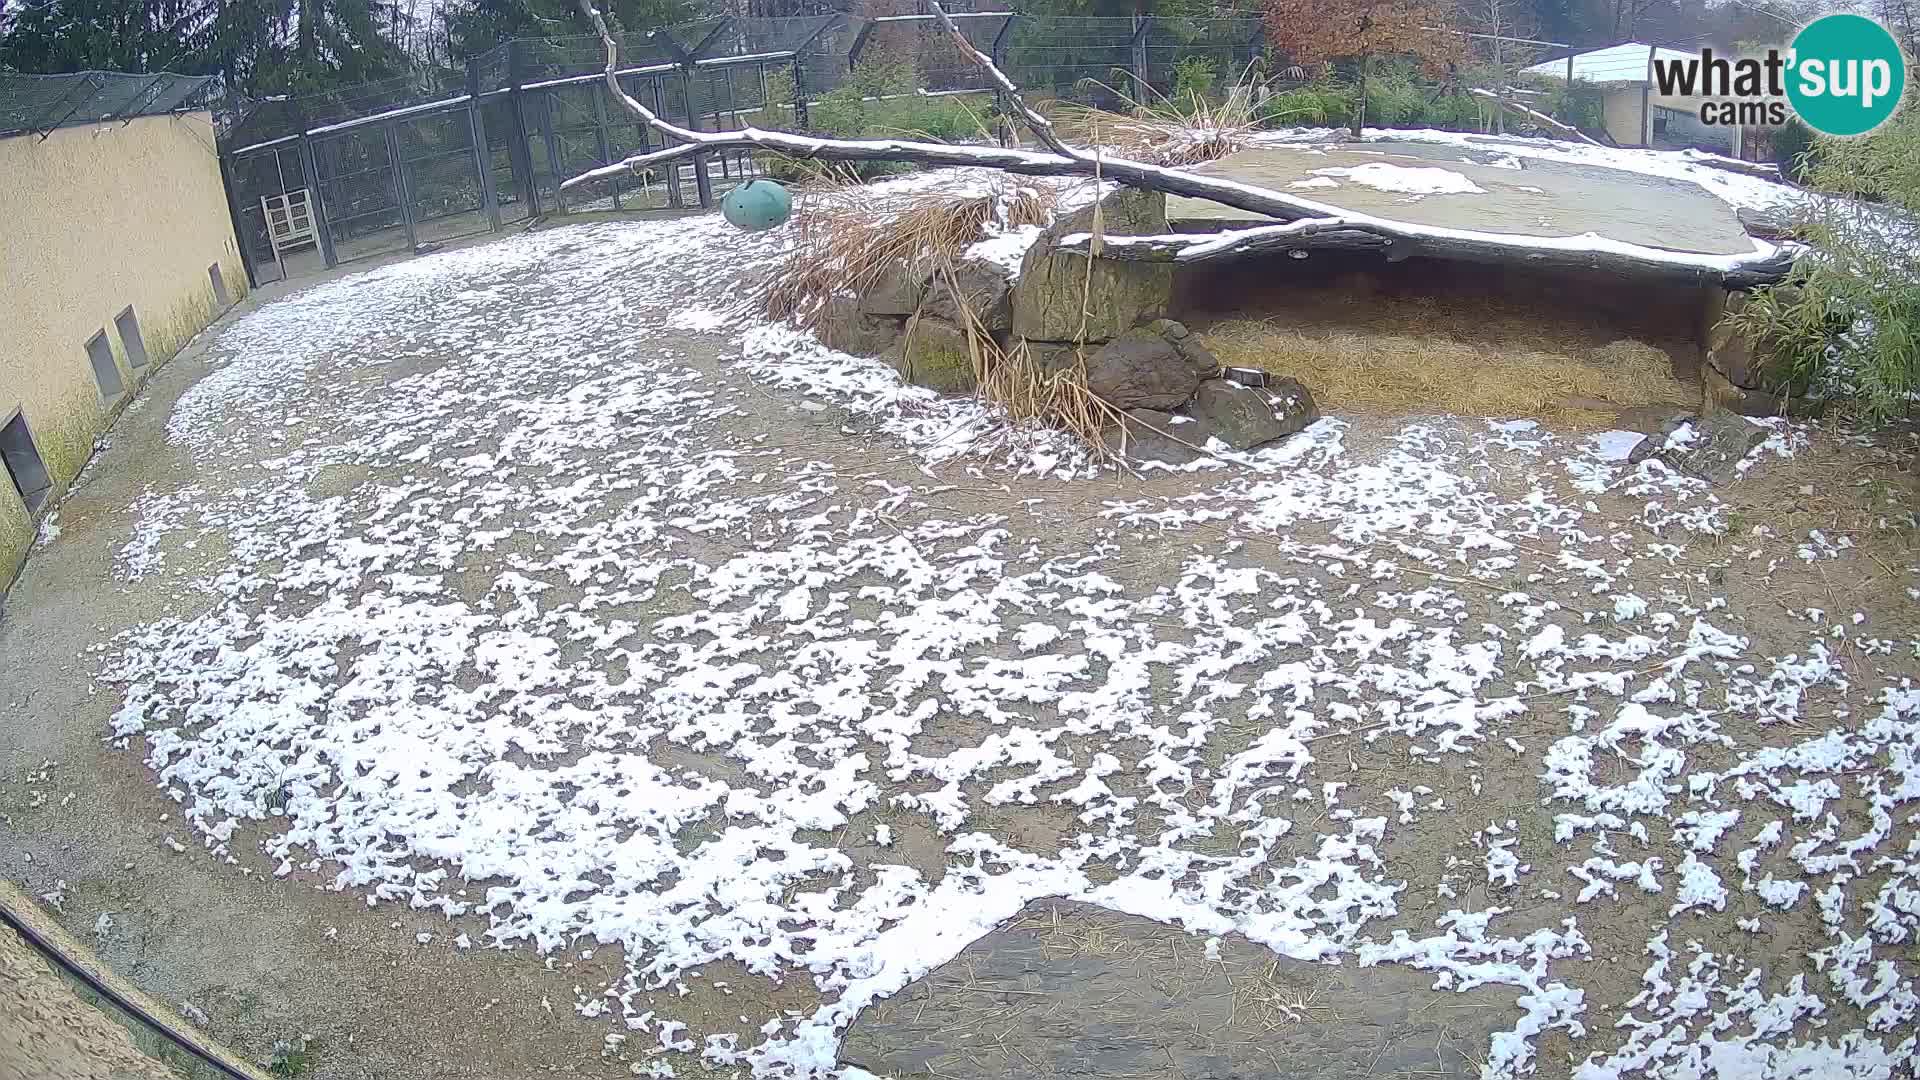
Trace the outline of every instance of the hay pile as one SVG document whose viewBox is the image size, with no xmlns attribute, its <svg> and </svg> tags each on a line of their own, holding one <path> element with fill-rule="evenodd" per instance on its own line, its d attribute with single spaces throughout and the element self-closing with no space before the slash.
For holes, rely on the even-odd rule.
<svg viewBox="0 0 1920 1080">
<path fill-rule="evenodd" d="M 1303 379 L 1324 409 L 1368 412 L 1437 413 L 1492 417 L 1542 417 L 1575 427 L 1607 422 L 1606 414 L 1592 409 L 1588 403 L 1599 402 L 1624 407 L 1688 402 L 1699 397 L 1676 380 L 1668 354 L 1635 340 L 1618 340 L 1599 347 L 1546 349 L 1500 346 L 1439 337 L 1303 328 L 1274 321 L 1233 320 L 1208 328 L 1205 340 L 1226 364 L 1259 368 Z"/>
</svg>

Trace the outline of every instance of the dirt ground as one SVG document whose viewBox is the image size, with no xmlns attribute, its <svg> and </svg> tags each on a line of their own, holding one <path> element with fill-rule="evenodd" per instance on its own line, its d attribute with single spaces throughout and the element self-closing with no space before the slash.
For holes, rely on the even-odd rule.
<svg viewBox="0 0 1920 1080">
<path fill-rule="evenodd" d="M 1612 698 L 1545 659 L 1480 675 L 1471 699 L 1520 705 L 1486 712 L 1466 752 L 1435 751 L 1432 728 L 1404 728 L 1439 691 L 1407 682 L 1489 627 L 1514 648 L 1544 621 L 1624 635 L 1586 613 L 1629 593 L 1684 617 L 1648 635 L 1653 658 L 1680 646 L 1690 617 L 1711 617 L 1752 642 L 1742 661 L 1761 666 L 1824 639 L 1847 678 L 1804 686 L 1790 710 L 1762 711 L 1736 661 L 1691 670 L 1688 697 L 1724 736 L 1686 743 L 1691 769 L 1727 769 L 1754 753 L 1867 722 L 1881 690 L 1915 674 L 1914 484 L 1903 453 L 1830 431 L 1712 495 L 1575 487 L 1578 434 L 1560 441 L 1458 417 L 1347 417 L 1338 454 L 1287 463 L 1280 482 L 1216 472 L 1038 478 L 965 456 L 926 465 L 868 410 L 754 376 L 732 335 L 673 325 L 716 285 L 646 249 L 586 260 L 627 225 L 523 239 L 539 256 L 507 270 L 414 260 L 378 287 L 419 289 L 421 319 L 369 323 L 359 343 L 242 384 L 251 345 L 227 322 L 157 374 L 57 513 L 58 536 L 35 552 L 0 613 L 0 875 L 58 900 L 57 917 L 119 970 L 261 1060 L 277 1040 L 310 1038 L 309 1075 L 331 1079 L 633 1074 L 660 1060 L 684 1076 L 745 1075 L 745 1066 L 715 1068 L 580 1008 L 610 986 L 700 1036 L 790 1024 L 834 996 L 794 965 L 777 981 L 733 958 L 699 963 L 674 985 L 648 990 L 629 971 L 673 943 L 598 941 L 580 926 L 538 955 L 524 937 L 485 947 L 490 917 L 471 908 L 449 918 L 433 901 L 510 888 L 512 868 L 475 869 L 439 890 L 389 876 L 341 885 L 336 861 L 270 854 L 288 818 L 252 817 L 212 844 L 185 815 L 203 793 L 156 780 L 145 739 L 111 737 L 118 709 L 174 676 L 99 677 L 199 617 L 228 610 L 221 580 L 266 575 L 243 609 L 264 618 L 372 596 L 370 583 L 296 584 L 302 548 L 257 549 L 230 516 L 293 491 L 316 503 L 503 530 L 496 546 L 461 551 L 435 570 L 473 610 L 508 611 L 504 575 L 545 578 L 541 617 L 589 612 L 605 563 L 574 579 L 539 566 L 574 534 L 621 518 L 617 499 L 577 517 L 546 495 L 574 476 L 619 477 L 621 462 L 747 461 L 673 494 L 684 513 L 745 500 L 762 509 L 726 531 L 687 530 L 672 542 L 704 568 L 812 528 L 782 497 L 812 493 L 845 544 L 906 542 L 925 562 L 996 579 L 1098 568 L 1081 593 L 1060 585 L 997 631 L 1042 624 L 1113 645 L 1081 678 L 1111 677 L 1132 647 L 1185 648 L 1283 633 L 1277 615 L 1308 617 L 1331 678 L 1314 708 L 1332 722 L 1276 792 L 1293 825 L 1265 835 L 1258 864 L 1281 876 L 1353 841 L 1357 808 L 1385 817 L 1367 863 L 1295 899 L 1342 948 L 1425 935 L 1451 909 L 1498 913 L 1498 933 L 1535 944 L 1485 955 L 1576 980 L 1588 1000 L 1583 1036 L 1557 1024 L 1535 1036 L 1538 1076 L 1559 1077 L 1630 1038 L 1612 1023 L 1639 991 L 1649 932 L 1675 894 L 1574 906 L 1554 815 L 1581 807 L 1544 798 L 1542 752 Z M 1055 695 L 954 705 L 905 739 L 904 780 L 872 772 L 895 798 L 843 809 L 827 828 L 792 828 L 787 860 L 822 851 L 844 857 L 769 892 L 798 912 L 821 879 L 852 897 L 878 891 L 888 867 L 980 886 L 956 845 L 977 833 L 1039 862 L 1073 858 L 1088 887 L 1139 882 L 1140 837 L 1226 861 L 1244 847 L 1260 811 L 1217 833 L 1183 825 L 1213 783 L 1302 707 L 1196 702 L 1172 669 L 1147 676 L 1153 702 L 1114 701 L 1107 716 L 1142 708 L 1141 739 L 1191 748 L 1189 795 L 1129 769 L 1103 778 L 1132 816 L 1124 829 L 1088 825 L 1086 803 L 985 797 L 1028 776 L 1018 757 L 966 774 L 966 828 L 940 826 L 938 761 L 1010 731 L 998 708 L 1071 732 L 1047 744 L 1078 773 L 1121 745 Z M 1815 970 L 1806 955 L 1830 940 L 1816 904 L 1769 908 L 1724 867 L 1725 906 L 1687 912 L 1673 937 L 1768 967 L 1766 987 Z M 571 381 L 619 378 L 639 390 L 669 383 L 708 395 L 686 420 L 639 413 L 592 446 L 553 442 L 592 420 L 563 411 Z M 494 465 L 520 495 L 476 518 L 477 472 L 455 483 L 393 447 L 368 455 L 361 440 L 438 424 L 453 453 L 562 464 L 537 476 Z M 779 791 L 743 741 L 665 728 L 632 752 L 699 781 Z M 611 599 L 595 618 L 722 618 L 734 608 L 695 599 L 702 569 L 648 601 Z M 189 441 L 167 432 L 193 387 L 219 377 L 247 404 Z M 639 671 L 640 656 L 596 653 L 588 634 L 558 654 L 573 678 Z M 886 626 L 888 579 L 863 569 L 846 584 L 849 619 Z M 1017 679 L 1026 660 L 1001 638 L 974 639 L 950 655 Z M 1659 757 L 1648 750 L 1597 758 L 1588 779 L 1619 790 Z M 672 834 L 681 857 L 727 839 L 730 816 L 717 808 Z M 471 317 L 524 337 L 535 362 L 506 362 L 457 321 Z M 1632 651 L 1565 660 L 1640 686 L 1655 660 Z M 1851 785 L 1826 804 L 1846 836 L 1872 815 L 1868 789 Z M 1632 855 L 1679 868 L 1696 849 L 1661 826 Z M 1518 838 L 1522 884 L 1484 872 L 1493 838 Z M 1869 1030 L 1866 1011 L 1832 994 L 1822 1034 Z M 828 761 L 895 753 L 878 734 L 836 742 Z M 202 519 L 192 527 L 154 531 L 155 492 Z M 359 523 L 324 540 L 336 550 L 391 537 L 387 524 Z M 1228 662 L 1207 677 L 1245 682 L 1306 653 L 1283 651 L 1247 671 Z M 1447 628 L 1436 638 L 1365 638 L 1403 618 Z M 343 650 L 321 684 L 342 691 L 369 642 Z M 396 817 L 376 826 L 368 846 L 427 841 Z M 1590 950 L 1540 951 L 1571 915 Z M 1396 905 L 1327 898 L 1401 881 Z M 610 868 L 593 867 L 555 905 L 608 887 Z M 629 298 L 604 310 L 561 305 L 603 286 Z M 1143 605 L 1108 631 L 1100 607 L 1116 596 Z M 1423 501 L 1452 482 L 1464 484 L 1448 518 Z M 1284 516 L 1317 498 L 1353 500 L 1337 513 Z M 1425 447 L 1435 465 L 1425 492 L 1405 459 Z M 783 647 L 764 642 L 739 657 L 775 670 Z M 1173 586 L 1238 577 L 1255 584 L 1185 594 Z M 536 770 L 543 758 L 514 749 L 497 760 Z M 422 869 L 448 865 L 416 850 L 394 857 Z M 1700 509 L 1720 527 L 1689 532 L 1685 515 Z M 1891 851 L 1913 833 L 1904 817 L 1883 840 Z M 286 748 L 276 735 L 245 753 L 270 758 Z M 316 311 L 335 324 L 360 317 L 344 307 Z M 981 548 L 987 530 L 1006 530 L 1003 548 Z M 446 692 L 480 693 L 470 672 Z M 239 657 L 266 622 L 234 639 Z"/>
</svg>

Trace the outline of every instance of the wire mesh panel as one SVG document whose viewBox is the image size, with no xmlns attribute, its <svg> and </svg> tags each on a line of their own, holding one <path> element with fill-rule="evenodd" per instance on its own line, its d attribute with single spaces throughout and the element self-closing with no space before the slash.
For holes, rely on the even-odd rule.
<svg viewBox="0 0 1920 1080">
<path fill-rule="evenodd" d="M 299 263 L 302 273 L 322 263 L 313 239 L 298 245 L 289 243 L 285 251 L 277 250 L 269 226 L 270 207 L 296 202 L 311 205 L 298 145 L 290 143 L 237 155 L 230 160 L 227 174 L 236 215 L 235 232 L 248 257 L 248 261 L 262 281 L 283 279 L 296 271 L 288 268 L 289 258 Z"/>
<path fill-rule="evenodd" d="M 408 247 L 406 216 L 402 206 L 403 195 L 385 125 L 371 125 L 349 129 L 311 140 L 319 178 L 319 195 L 337 259 L 342 262 Z"/>
<path fill-rule="evenodd" d="M 1134 65 L 1135 22 L 1129 18 L 1022 16 L 1015 20 L 1005 54 L 1010 77 L 1021 87 L 1034 93 L 1112 105 L 1118 97 L 1117 91 L 1131 92 L 1129 73 Z"/>
<path fill-rule="evenodd" d="M 471 122 L 465 104 L 445 110 L 411 117 L 396 124 L 404 184 L 419 242 L 447 239 L 486 230 L 491 224 L 485 216 L 482 186 L 473 151 Z"/>
<path fill-rule="evenodd" d="M 0 74 L 0 136 L 31 132 L 46 132 L 64 126 L 120 120 L 203 107 L 215 81 L 213 76 L 187 76 L 165 73 L 140 75 L 108 72 L 81 72 L 51 75 Z"/>
<path fill-rule="evenodd" d="M 1145 80 L 1159 93 L 1170 94 L 1175 86 L 1175 70 L 1180 64 L 1196 65 L 1210 72 L 1216 86 L 1229 85 L 1239 78 L 1259 53 L 1264 41 L 1262 21 L 1255 17 L 1240 18 L 1151 19 L 1146 23 L 1143 50 Z"/>
</svg>

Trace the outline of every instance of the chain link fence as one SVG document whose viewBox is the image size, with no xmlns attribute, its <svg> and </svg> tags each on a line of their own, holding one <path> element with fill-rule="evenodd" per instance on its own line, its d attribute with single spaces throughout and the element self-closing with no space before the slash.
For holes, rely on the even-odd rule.
<svg viewBox="0 0 1920 1080">
<path fill-rule="evenodd" d="M 160 115 L 205 108 L 217 80 L 211 76 L 188 76 L 166 73 L 143 75 L 88 71 L 53 75 L 0 74 L 0 138 L 31 133 L 43 136 L 60 127 L 134 119 L 143 116 Z"/>
<path fill-rule="evenodd" d="M 267 280 L 390 251 L 412 249 L 551 212 L 709 207 L 717 196 L 767 165 L 746 152 L 702 153 L 673 164 L 562 192 L 564 179 L 666 145 L 610 99 L 603 84 L 605 52 L 597 36 L 517 39 L 469 60 L 463 68 L 356 86 L 308 97 L 236 102 L 223 107 L 221 142 L 238 231 L 257 279 Z M 704 132 L 757 127 L 841 133 L 851 115 L 871 132 L 951 139 L 1007 130 L 997 93 L 930 15 L 857 18 L 823 14 L 780 18 L 717 17 L 619 37 L 619 82 L 626 93 L 673 122 Z M 1068 99 L 1111 108 L 1156 100 L 1201 71 L 1216 85 L 1232 84 L 1266 53 L 1258 17 L 1104 18 L 958 12 L 959 30 L 1032 97 Z M 891 83 L 865 74 L 877 69 L 906 73 Z"/>
</svg>

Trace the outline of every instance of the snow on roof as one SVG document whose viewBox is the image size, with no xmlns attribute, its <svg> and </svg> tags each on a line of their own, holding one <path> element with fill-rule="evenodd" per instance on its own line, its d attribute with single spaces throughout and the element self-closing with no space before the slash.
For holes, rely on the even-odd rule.
<svg viewBox="0 0 1920 1080">
<path fill-rule="evenodd" d="M 1696 59 L 1698 55 L 1636 42 L 1631 42 L 1578 54 L 1573 57 L 1573 79 L 1586 82 L 1642 84 L 1648 82 L 1650 54 L 1664 60 Z M 1524 73 L 1565 78 L 1568 66 L 1566 57 L 1533 65 L 1524 69 Z"/>
</svg>

